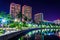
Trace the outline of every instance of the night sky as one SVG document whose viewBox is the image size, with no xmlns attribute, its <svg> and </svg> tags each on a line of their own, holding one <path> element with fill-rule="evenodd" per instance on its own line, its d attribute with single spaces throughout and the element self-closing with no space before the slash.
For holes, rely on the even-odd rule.
<svg viewBox="0 0 60 40">
<path fill-rule="evenodd" d="M 52 21 L 58 19 L 60 19 L 60 1 L 58 1 L 52 0 L 54 1 L 50 0 L 0 0 L 0 11 L 4 11 L 8 13 L 9 13 L 9 9 L 10 3 L 14 2 L 15 3 L 23 5 L 27 5 L 32 7 L 32 11 L 34 11 L 32 13 L 33 15 L 37 13 L 41 13 L 40 12 L 44 14 L 44 19 L 47 20 Z"/>
</svg>

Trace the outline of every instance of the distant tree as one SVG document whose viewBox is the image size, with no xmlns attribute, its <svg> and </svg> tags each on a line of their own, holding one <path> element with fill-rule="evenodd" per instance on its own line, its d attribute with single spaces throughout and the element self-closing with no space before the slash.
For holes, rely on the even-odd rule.
<svg viewBox="0 0 60 40">
<path fill-rule="evenodd" d="M 20 11 L 17 15 L 17 17 L 18 19 L 22 19 L 22 13 Z"/>
<path fill-rule="evenodd" d="M 27 21 L 27 17 L 25 15 L 24 20 Z"/>
<path fill-rule="evenodd" d="M 10 14 L 6 14 L 8 15 L 6 16 L 7 20 L 13 20 L 12 16 Z"/>
<path fill-rule="evenodd" d="M 3 11 L 1 11 L 0 14 L 0 18 L 5 18 L 6 17 L 6 13 Z"/>
</svg>

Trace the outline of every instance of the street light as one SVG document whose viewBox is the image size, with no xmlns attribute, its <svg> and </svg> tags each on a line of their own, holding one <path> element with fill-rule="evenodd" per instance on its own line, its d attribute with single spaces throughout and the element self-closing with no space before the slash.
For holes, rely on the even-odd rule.
<svg viewBox="0 0 60 40">
<path fill-rule="evenodd" d="M 3 18 L 1 22 L 2 23 L 2 27 L 3 29 L 3 24 L 7 21 L 4 19 Z"/>
<path fill-rule="evenodd" d="M 13 20 L 16 22 L 17 22 L 17 19 Z"/>
<path fill-rule="evenodd" d="M 7 21 L 4 19 L 2 19 L 2 23 L 5 23 Z"/>
<path fill-rule="evenodd" d="M 19 19 L 15 18 L 14 22 L 19 22 Z"/>
</svg>

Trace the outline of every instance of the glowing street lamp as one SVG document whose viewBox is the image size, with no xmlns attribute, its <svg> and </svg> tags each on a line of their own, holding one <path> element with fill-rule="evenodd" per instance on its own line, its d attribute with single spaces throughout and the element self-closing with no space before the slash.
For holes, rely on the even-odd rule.
<svg viewBox="0 0 60 40">
<path fill-rule="evenodd" d="M 19 20 L 16 19 L 13 21 L 17 22 Z"/>
<path fill-rule="evenodd" d="M 2 27 L 3 29 L 3 24 L 7 21 L 4 19 L 3 18 L 1 22 L 2 23 Z"/>
<path fill-rule="evenodd" d="M 2 23 L 5 23 L 7 21 L 4 19 L 2 19 Z"/>
<path fill-rule="evenodd" d="M 13 21 L 18 22 L 19 22 L 19 18 L 18 20 L 17 18 Z"/>
</svg>

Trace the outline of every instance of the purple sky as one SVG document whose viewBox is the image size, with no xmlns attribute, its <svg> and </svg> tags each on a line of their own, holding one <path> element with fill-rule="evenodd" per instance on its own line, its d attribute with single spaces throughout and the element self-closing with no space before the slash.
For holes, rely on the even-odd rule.
<svg viewBox="0 0 60 40">
<path fill-rule="evenodd" d="M 38 13 L 42 12 L 44 15 L 44 19 L 47 20 L 54 21 L 52 20 L 60 19 L 60 1 L 58 1 L 52 0 L 54 1 L 50 0 L 1 0 L 0 3 L 0 11 L 4 11 L 9 12 L 9 6 L 11 2 L 13 2 L 23 5 L 27 5 L 32 7 L 33 8 L 32 12 L 33 10 L 33 15 L 37 13 Z"/>
</svg>

